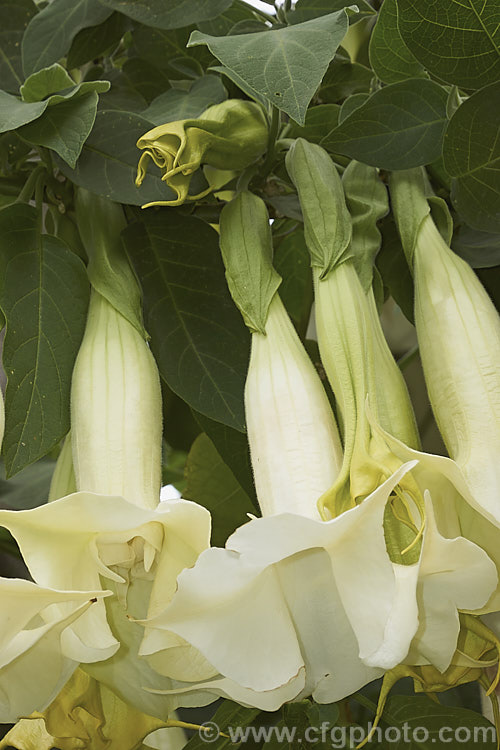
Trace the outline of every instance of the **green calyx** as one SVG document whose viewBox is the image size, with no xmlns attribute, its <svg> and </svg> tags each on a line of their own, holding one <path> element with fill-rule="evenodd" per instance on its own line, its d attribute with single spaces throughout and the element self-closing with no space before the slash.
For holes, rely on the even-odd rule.
<svg viewBox="0 0 500 750">
<path fill-rule="evenodd" d="M 76 214 L 79 233 L 89 260 L 87 268 L 88 277 L 93 288 L 101 295 L 146 339 L 146 335 L 142 321 L 142 313 L 141 292 L 134 273 L 131 267 L 120 237 L 122 231 L 126 226 L 126 220 L 121 206 L 79 187 L 76 198 Z"/>
<path fill-rule="evenodd" d="M 272 239 L 267 210 L 263 201 L 252 193 L 245 190 L 223 208 L 220 219 L 220 244 L 229 290 L 250 331 L 264 334 L 270 304 L 281 283 L 281 278 L 272 265 Z"/>
<path fill-rule="evenodd" d="M 299 137 L 291 146 L 286 157 L 286 167 L 298 193 L 304 220 L 304 227 L 306 242 L 311 255 L 311 266 L 320 269 L 320 278 L 324 278 L 335 266 L 352 256 L 349 248 L 352 232 L 351 218 L 345 202 L 344 193 L 341 180 L 331 159 L 324 149 Z"/>
<path fill-rule="evenodd" d="M 445 241 L 449 245 L 453 228 L 453 223 L 445 201 L 433 195 L 425 170 L 423 167 L 393 172 L 390 178 L 390 191 L 392 208 L 403 247 L 410 269 L 413 269 L 414 254 L 423 221 L 430 213 Z"/>
<path fill-rule="evenodd" d="M 143 135 L 137 142 L 137 147 L 143 151 L 138 166 L 136 183 L 139 187 L 144 180 L 149 162 L 153 161 L 163 172 L 162 179 L 177 194 L 174 199 L 145 204 L 143 208 L 155 205 L 180 205 L 186 201 L 198 200 L 213 191 L 211 185 L 196 195 L 188 193 L 193 174 L 204 164 L 223 170 L 242 170 L 254 163 L 267 150 L 268 126 L 262 108 L 254 102 L 238 100 L 228 100 L 210 107 L 199 118 L 171 122 L 154 128 Z"/>
</svg>

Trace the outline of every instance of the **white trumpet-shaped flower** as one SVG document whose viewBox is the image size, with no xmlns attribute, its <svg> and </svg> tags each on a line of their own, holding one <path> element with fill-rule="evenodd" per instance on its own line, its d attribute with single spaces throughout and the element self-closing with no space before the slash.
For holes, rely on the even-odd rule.
<svg viewBox="0 0 500 750">
<path fill-rule="evenodd" d="M 441 629 L 434 618 L 432 644 L 436 639 L 456 641 L 457 608 L 465 601 L 471 608 L 484 604 L 496 582 L 496 572 L 485 554 L 465 539 L 453 540 L 453 554 L 445 555 L 450 571 L 441 565 L 440 556 L 448 543 L 432 526 L 410 537 L 410 547 L 420 544 L 423 550 L 411 564 L 395 564 L 389 555 L 386 522 L 388 504 L 402 498 L 403 511 L 412 504 L 405 480 L 417 463 L 402 464 L 395 456 L 376 474 L 373 489 L 360 504 L 323 521 L 317 503 L 341 468 L 341 455 L 332 415 L 317 373 L 311 365 L 276 293 L 280 281 L 271 265 L 271 249 L 266 210 L 258 199 L 245 193 L 224 209 L 221 219 L 221 244 L 230 290 L 252 333 L 252 348 L 245 402 L 250 447 L 258 497 L 264 517 L 242 526 L 227 541 L 226 548 L 203 551 L 194 567 L 179 574 L 177 592 L 165 610 L 149 620 L 142 651 L 157 670 L 187 682 L 194 679 L 192 667 L 176 661 L 176 648 L 183 642 L 200 655 L 200 667 L 194 687 L 268 710 L 276 709 L 285 701 L 310 695 L 320 703 L 339 700 L 404 660 L 419 626 L 419 613 L 434 615 L 440 605 L 448 616 Z M 428 570 L 434 571 L 445 588 L 447 574 L 455 576 L 461 568 L 460 554 L 482 574 L 482 582 L 458 594 L 453 590 L 443 604 L 441 590 Z M 387 411 L 405 426 L 406 403 L 402 410 L 388 402 Z M 362 319 L 361 337 L 369 338 L 369 315 Z M 339 299 L 339 309 L 351 309 L 349 300 Z"/>
<path fill-rule="evenodd" d="M 178 705 L 174 697 L 150 694 L 148 688 L 173 688 L 175 683 L 157 674 L 138 653 L 145 628 L 135 621 L 164 608 L 174 593 L 178 572 L 194 563 L 199 553 L 209 545 L 210 515 L 205 508 L 181 499 L 160 503 L 162 411 L 159 377 L 154 359 L 138 327 L 114 307 L 111 301 L 93 288 L 85 333 L 76 363 L 71 394 L 71 445 L 66 441 L 51 489 L 51 503 L 25 511 L 0 510 L 0 522 L 16 539 L 33 580 L 42 587 L 56 590 L 50 612 L 52 630 L 66 626 L 61 638 L 61 654 L 71 661 L 72 668 L 66 667 L 66 680 L 79 664 L 122 699 L 142 713 L 163 718 Z M 111 225 L 122 222 L 121 208 L 88 194 L 99 221 L 109 214 Z M 112 291 L 114 278 L 119 280 L 118 288 L 136 283 L 128 267 L 111 270 L 105 292 Z M 115 234 L 106 223 L 99 236 L 99 223 L 92 239 L 103 254 L 110 236 L 119 244 L 119 225 Z M 24 680 L 37 685 L 37 662 L 25 658 Z M 74 616 L 75 604 L 93 597 L 97 601 Z M 119 247 L 99 262 L 103 268 L 116 261 Z M 48 702 L 42 694 L 29 710 L 44 708 Z M 213 697 L 195 695 L 190 702 L 207 704 Z M 27 600 L 36 602 L 36 588 L 26 590 Z M 15 718 L 26 709 L 15 706 Z M 131 299 L 137 297 L 135 286 L 130 288 Z M 71 458 L 74 464 L 74 478 L 71 469 Z M 50 643 L 54 652 L 55 636 Z"/>
</svg>

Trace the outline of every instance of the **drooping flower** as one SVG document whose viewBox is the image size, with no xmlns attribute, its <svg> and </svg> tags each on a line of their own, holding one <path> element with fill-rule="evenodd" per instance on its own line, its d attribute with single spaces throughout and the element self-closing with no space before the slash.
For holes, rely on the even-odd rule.
<svg viewBox="0 0 500 750">
<path fill-rule="evenodd" d="M 76 619 L 69 618 L 72 611 L 61 595 L 51 610 L 54 621 L 68 622 L 61 641 L 62 655 L 72 662 L 59 689 L 80 663 L 96 678 L 137 710 L 148 715 L 164 717 L 177 706 L 175 698 L 151 695 L 145 687 L 173 687 L 173 682 L 156 674 L 138 654 L 144 628 L 134 621 L 167 604 L 175 589 L 176 575 L 185 567 L 193 564 L 200 551 L 209 545 L 210 513 L 194 503 L 178 499 L 160 503 L 161 454 L 161 400 L 159 379 L 155 361 L 138 327 L 116 309 L 106 296 L 93 289 L 85 334 L 75 367 L 71 398 L 71 457 L 68 444 L 63 450 L 60 470 L 52 485 L 52 502 L 26 511 L 0 510 L 0 524 L 9 529 L 16 539 L 34 581 L 40 586 L 61 589 L 69 602 L 94 596 L 99 599 Z M 27 661 L 23 680 L 32 680 L 35 699 L 29 711 L 13 705 L 13 718 L 47 706 L 45 698 L 36 700 L 35 662 Z M 110 236 L 119 244 L 119 235 L 109 235 L 107 224 L 93 234 L 100 251 L 106 253 Z M 67 465 L 72 457 L 77 492 L 53 499 L 62 490 L 65 476 L 71 490 L 73 479 Z M 104 205 L 111 221 L 120 208 L 94 196 L 95 217 Z M 105 290 L 112 299 L 113 272 Z M 112 593 L 106 606 L 101 599 L 105 593 Z M 208 703 L 212 696 L 201 696 L 198 701 Z M 112 265 L 114 256 L 110 251 L 107 261 Z M 130 297 L 136 296 L 135 288 L 130 288 Z M 127 283 L 122 273 L 120 284 Z"/>
<path fill-rule="evenodd" d="M 144 151 L 139 160 L 136 183 L 139 187 L 143 182 L 149 161 L 153 161 L 163 171 L 162 178 L 175 193 L 176 198 L 144 204 L 143 208 L 155 205 L 179 205 L 188 200 L 197 200 L 210 193 L 214 188 L 210 185 L 196 195 L 189 194 L 191 179 L 202 164 L 221 170 L 242 170 L 255 162 L 264 152 L 267 146 L 268 126 L 262 108 L 254 102 L 239 100 L 228 100 L 210 107 L 196 119 L 174 121 L 154 128 L 138 139 L 137 146 Z"/>
<path fill-rule="evenodd" d="M 450 455 L 461 471 L 470 491 L 473 507 L 495 525 L 500 526 L 500 382 L 500 317 L 491 300 L 471 267 L 451 250 L 433 220 L 423 171 L 419 169 L 395 173 L 390 181 L 394 208 L 404 247 L 415 280 L 415 320 L 424 373 L 431 403 L 438 425 Z M 443 203 L 430 196 L 432 205 L 443 210 Z"/>
<path fill-rule="evenodd" d="M 221 245 L 230 291 L 253 335 L 245 398 L 249 442 L 259 502 L 264 516 L 244 525 L 227 540 L 226 548 L 203 551 L 194 567 L 178 576 L 178 591 L 164 612 L 149 620 L 142 651 L 156 669 L 201 689 L 271 711 L 286 701 L 312 695 L 317 702 L 332 702 L 344 698 L 404 659 L 418 626 L 416 587 L 422 561 L 419 555 L 413 565 L 395 565 L 388 554 L 384 525 L 388 501 L 416 463 L 394 466 L 361 503 L 328 520 L 322 520 L 317 503 L 340 469 L 342 457 L 331 410 L 319 378 L 306 355 L 277 293 L 280 279 L 271 265 L 272 249 L 266 210 L 261 200 L 245 192 L 223 209 L 221 220 Z M 485 575 L 484 582 L 471 593 L 468 586 L 463 596 L 472 607 L 484 603 L 497 579 L 485 555 L 464 539 L 455 540 L 445 562 L 457 570 L 461 553 Z M 205 660 L 197 675 L 175 660 L 175 649 L 182 641 Z M 445 539 L 424 531 L 425 561 L 436 564 Z M 420 578 L 430 613 L 436 604 L 431 581 L 426 587 L 423 574 Z M 447 606 L 458 619 L 453 595 Z"/>
<path fill-rule="evenodd" d="M 400 479 L 388 505 L 384 523 L 388 551 L 393 562 L 395 575 L 413 590 L 413 605 L 410 596 L 402 605 L 392 624 L 402 640 L 406 635 L 407 651 L 399 660 L 433 665 L 442 671 L 450 664 L 459 636 L 459 610 L 479 611 L 497 588 L 498 579 L 491 559 L 458 528 L 439 529 L 433 515 L 440 515 L 445 496 L 451 503 L 459 502 L 459 490 L 442 470 L 440 457 L 428 459 L 418 451 L 419 442 L 411 405 L 404 381 L 384 338 L 376 308 L 371 282 L 372 264 L 380 243 L 376 221 L 383 213 L 387 208 L 387 197 L 375 169 L 352 162 L 345 171 L 343 185 L 329 156 L 324 150 L 299 139 L 287 154 L 287 166 L 299 193 L 304 217 L 306 237 L 311 253 L 315 286 L 316 318 L 320 355 L 336 398 L 344 429 L 344 463 L 338 479 L 319 501 L 323 512 L 334 516 L 359 503 L 405 462 L 414 461 L 413 468 Z M 396 664 L 392 638 L 387 638 L 382 647 L 367 663 L 390 668 Z M 344 189 L 353 220 L 353 232 L 349 231 L 351 220 L 343 199 Z"/>
</svg>

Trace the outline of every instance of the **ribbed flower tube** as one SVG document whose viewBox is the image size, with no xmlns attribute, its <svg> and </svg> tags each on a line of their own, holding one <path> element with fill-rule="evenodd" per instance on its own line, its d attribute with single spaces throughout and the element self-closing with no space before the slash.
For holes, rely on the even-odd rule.
<svg viewBox="0 0 500 750">
<path fill-rule="evenodd" d="M 351 506 L 355 498 L 361 499 L 375 489 L 400 464 L 373 431 L 368 418 L 367 408 L 381 428 L 411 447 L 418 447 L 419 441 L 412 408 L 405 382 L 385 340 L 378 316 L 372 290 L 365 294 L 352 261 L 347 261 L 335 267 L 325 278 L 321 279 L 321 269 L 315 267 L 313 271 L 315 284 L 316 322 L 321 358 L 338 403 L 344 427 L 344 463 L 341 476 L 332 491 L 340 493 L 339 500 L 343 510 Z"/>
<path fill-rule="evenodd" d="M 413 258 L 415 286 L 415 321 L 426 382 L 435 417 L 449 453 L 461 469 L 474 497 L 490 520 L 500 524 L 500 317 L 487 293 L 470 266 L 449 249 L 429 214 L 422 222 L 417 237 Z"/>
<path fill-rule="evenodd" d="M 297 334 L 277 292 L 270 305 L 264 334 L 257 332 L 252 333 L 251 355 L 245 390 L 245 404 L 248 436 L 258 500 L 264 516 L 285 512 L 296 513 L 311 518 L 320 519 L 316 501 L 333 483 L 338 475 L 342 461 L 342 449 L 332 411 L 322 383 Z"/>
<path fill-rule="evenodd" d="M 77 489 L 122 497 L 143 508 L 154 508 L 158 505 L 161 482 L 161 449 L 162 417 L 160 384 L 156 364 L 147 344 L 134 326 L 119 313 L 103 296 L 93 289 L 91 297 L 86 329 L 73 374 L 71 398 L 72 448 Z"/>
</svg>

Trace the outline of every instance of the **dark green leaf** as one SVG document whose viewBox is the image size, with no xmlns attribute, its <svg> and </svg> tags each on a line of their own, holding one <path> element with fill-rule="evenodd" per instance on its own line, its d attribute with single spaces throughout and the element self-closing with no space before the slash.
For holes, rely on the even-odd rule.
<svg viewBox="0 0 500 750">
<path fill-rule="evenodd" d="M 351 21 L 355 22 L 364 16 L 374 14 L 374 10 L 366 0 L 362 0 L 355 2 L 350 2 L 350 0 L 297 0 L 294 10 L 287 15 L 288 22 L 292 24 L 302 23 L 311 19 L 323 16 L 342 9 L 355 5 L 359 8 L 359 13 L 351 15 Z"/>
<path fill-rule="evenodd" d="M 224 36 L 231 33 L 236 24 L 250 20 L 255 20 L 256 16 L 253 10 L 250 6 L 245 6 L 242 4 L 233 3 L 230 7 L 213 19 L 200 22 L 197 25 L 199 30 L 203 33 L 215 36 Z M 266 28 L 263 24 L 264 30 Z"/>
<path fill-rule="evenodd" d="M 334 103 L 344 99 L 353 94 L 360 92 L 369 92 L 374 73 L 368 68 L 358 63 L 352 63 L 347 59 L 338 55 L 330 65 L 318 91 L 318 98 L 323 102 L 329 102 Z"/>
<path fill-rule="evenodd" d="M 142 221 L 129 226 L 124 235 L 127 249 L 143 286 L 145 309 L 145 325 L 152 338 L 151 344 L 162 376 L 172 390 L 198 411 L 216 420 L 240 430 L 244 429 L 243 391 L 249 355 L 249 335 L 227 291 L 217 232 L 200 220 L 169 209 L 160 211 L 147 210 Z"/>
<path fill-rule="evenodd" d="M 246 494 L 252 500 L 254 512 L 260 513 L 255 491 L 248 442 L 246 434 L 215 421 L 200 413 L 193 411 L 194 417 L 201 428 L 210 438 L 224 462 L 229 467 Z"/>
<path fill-rule="evenodd" d="M 36 119 L 44 112 L 48 105 L 48 101 L 29 103 L 22 102 L 19 98 L 0 90 L 0 133 L 10 131 Z"/>
<path fill-rule="evenodd" d="M 500 109 L 500 81 L 475 93 L 458 108 L 450 121 L 445 134 L 443 153 L 444 164 L 447 172 L 455 179 L 452 184 L 452 200 L 457 210 L 467 224 L 477 229 L 491 232 L 500 231 L 500 141 L 498 135 L 498 113 Z"/>
<path fill-rule="evenodd" d="M 177 89 L 170 89 L 152 101 L 149 107 L 141 113 L 142 117 L 157 125 L 172 121 L 197 117 L 210 106 L 218 103 L 227 98 L 227 93 L 220 78 L 212 75 L 207 75 L 195 81 L 188 91 Z"/>
<path fill-rule="evenodd" d="M 5 482 L 3 466 L 0 466 L 0 496 L 2 500 L 2 506 L 17 510 L 24 510 L 34 508 L 46 503 L 48 499 L 50 485 L 56 462 L 50 458 L 45 458 L 27 467 L 14 478 Z"/>
<path fill-rule="evenodd" d="M 325 132 L 328 132 L 336 127 L 338 123 L 340 108 L 338 104 L 325 104 L 309 108 L 306 115 L 304 126 L 299 126 L 294 123 L 292 123 L 287 137 L 294 138 L 302 137 L 311 142 L 315 143 L 319 143 L 324 136 Z"/>
<path fill-rule="evenodd" d="M 105 7 L 97 0 L 54 0 L 30 21 L 23 39 L 22 50 L 23 69 L 26 76 L 57 61 L 67 53 L 75 36 L 81 29 L 101 23 L 111 14 L 111 10 Z"/>
<path fill-rule="evenodd" d="M 122 68 L 120 77 L 114 83 L 120 86 L 123 86 L 141 96 L 149 103 L 170 88 L 171 84 L 166 71 L 154 66 L 150 63 L 139 58 L 133 58 L 126 61 Z"/>
<path fill-rule="evenodd" d="M 496 81 L 500 78 L 500 7 L 497 0 L 439 0 L 438 4 L 435 0 L 397 0 L 398 12 L 398 26 L 403 39 L 410 50 L 428 71 L 439 78 L 462 87 L 475 89 Z"/>
<path fill-rule="evenodd" d="M 160 173 L 150 169 L 140 189 L 134 185 L 139 154 L 136 144 L 138 138 L 150 129 L 151 125 L 148 121 L 132 113 L 113 111 L 104 111 L 97 114 L 93 130 L 84 145 L 82 153 L 74 170 L 70 169 L 63 161 L 59 163 L 61 169 L 66 176 L 78 185 L 102 196 L 117 202 L 140 205 L 146 202 L 167 199 L 173 195 L 161 180 Z"/>
<path fill-rule="evenodd" d="M 0 5 L 0 79 L 2 87 L 9 92 L 17 92 L 24 78 L 22 71 L 21 54 L 21 43 L 24 32 L 29 22 L 36 12 L 36 7 L 32 0 L 1 0 Z"/>
<path fill-rule="evenodd" d="M 305 242 L 303 229 L 301 228 L 284 238 L 277 248 L 274 258 L 274 266 L 283 279 L 282 283 L 279 289 L 279 294 L 290 316 L 302 335 L 306 333 L 313 297 L 312 278 L 310 262 L 310 255 Z"/>
<path fill-rule="evenodd" d="M 170 67 L 170 60 L 187 56 L 192 57 L 199 62 L 205 69 L 214 59 L 206 47 L 201 47 L 186 49 L 190 34 L 195 27 L 191 26 L 186 28 L 166 30 L 137 25 L 132 34 L 132 46 L 130 50 L 130 55 L 139 57 L 161 70 L 166 70 L 169 74 L 174 71 Z"/>
<path fill-rule="evenodd" d="M 206 44 L 214 55 L 254 90 L 263 96 L 271 104 L 282 110 L 303 126 L 307 108 L 347 30 L 348 25 L 346 12 L 342 10 L 297 25 L 264 32 L 222 37 L 207 36 L 195 30 L 192 34 L 188 45 Z"/>
<path fill-rule="evenodd" d="M 374 71 L 378 78 L 386 83 L 395 83 L 406 79 L 425 75 L 424 69 L 404 42 L 398 29 L 397 16 L 398 12 L 396 0 L 384 0 L 374 29 L 370 39 L 369 52 L 370 62 Z"/>
<path fill-rule="evenodd" d="M 391 170 L 400 170 L 427 164 L 437 159 L 441 152 L 442 137 L 446 122 L 446 109 L 447 95 L 443 88 L 433 81 L 422 79 L 411 79 L 406 81 L 389 85 L 373 93 L 366 102 L 352 113 L 334 130 L 325 136 L 322 145 L 331 151 L 349 156 L 373 166 Z"/>
<path fill-rule="evenodd" d="M 494 234 L 473 229 L 463 224 L 455 234 L 452 241 L 452 249 L 465 260 L 474 268 L 489 268 L 500 264 L 500 233 Z"/>
<path fill-rule="evenodd" d="M 104 5 L 120 12 L 143 24 L 161 29 L 172 29 L 181 28 L 194 23 L 214 18 L 228 8 L 233 0 L 171 0 L 167 3 L 163 0 L 143 0 L 139 3 L 135 0 L 100 0 Z"/>
<path fill-rule="evenodd" d="M 98 95 L 93 91 L 83 96 L 71 99 L 55 107 L 49 107 L 43 115 L 36 121 L 26 125 L 19 130 L 19 134 L 32 143 L 46 147 L 56 152 L 70 167 L 74 169 L 84 143 L 91 131 L 95 120 L 98 100 Z"/>
<path fill-rule="evenodd" d="M 48 68 L 35 74 L 27 82 L 23 89 L 25 96 L 31 101 L 25 101 L 0 90 L 0 133 L 18 128 L 39 118 L 48 109 L 86 95 L 90 92 L 100 92 L 107 91 L 110 85 L 108 81 L 90 81 L 74 85 L 74 83 L 60 66 L 54 65 L 52 70 Z M 64 89 L 66 93 L 53 94 L 42 101 L 35 101 L 38 96 L 47 95 L 52 86 L 62 84 L 63 81 L 72 83 L 72 87 Z"/>
<path fill-rule="evenodd" d="M 260 713 L 260 709 L 250 708 L 246 708 L 225 699 L 211 719 L 211 723 L 220 728 L 221 733 L 226 735 L 217 737 L 207 734 L 204 740 L 198 731 L 184 747 L 184 750 L 206 750 L 207 743 L 207 739 L 210 735 L 209 743 L 213 750 L 222 750 L 230 746 L 234 747 L 231 742 L 231 738 L 227 734 L 227 727 L 244 728 L 250 724 Z"/>
<path fill-rule="evenodd" d="M 6 395 L 6 428 L 3 448 L 7 475 L 11 476 L 47 453 L 69 430 L 69 396 L 72 369 L 85 326 L 89 289 L 84 264 L 59 239 L 46 235 L 39 237 L 37 229 L 37 210 L 25 204 L 16 204 L 3 209 L 0 215 L 0 254 L 1 274 L 0 306 L 7 320 L 3 358 L 8 380 Z"/>
<path fill-rule="evenodd" d="M 384 284 L 409 321 L 414 323 L 414 290 L 413 281 L 393 217 L 389 216 L 381 222 L 382 245 L 376 259 L 376 265 L 381 275 Z"/>
<path fill-rule="evenodd" d="M 209 437 L 203 433 L 197 437 L 190 450 L 185 467 L 186 486 L 183 492 L 183 497 L 201 504 L 209 510 L 212 516 L 212 534 L 211 545 L 222 547 L 232 532 L 237 528 L 248 521 L 247 513 L 253 513 L 254 509 L 251 501 L 235 478 L 231 471 L 223 461 Z"/>
<path fill-rule="evenodd" d="M 117 45 L 120 40 L 131 24 L 131 22 L 124 15 L 117 13 L 112 13 L 103 23 L 83 29 L 74 38 L 67 57 L 67 65 L 69 69 L 78 67 L 102 55 L 103 53 Z"/>
<path fill-rule="evenodd" d="M 344 101 L 342 105 L 338 117 L 338 119 L 339 125 L 357 109 L 363 105 L 369 98 L 369 94 L 365 93 L 358 93 L 350 96 Z"/>
<path fill-rule="evenodd" d="M 210 71 L 220 73 L 228 78 L 247 96 L 260 104 L 265 108 L 267 107 L 267 99 L 256 91 L 234 71 L 224 66 L 211 66 Z"/>
<path fill-rule="evenodd" d="M 430 750 L 444 745 L 451 750 L 459 750 L 464 748 L 464 740 L 467 745 L 479 747 L 483 750 L 495 750 L 496 746 L 495 727 L 483 716 L 468 709 L 441 705 L 422 695 L 407 696 L 398 694 L 388 699 L 383 716 L 388 725 L 399 730 L 400 740 L 391 744 L 397 750 Z M 386 749 L 388 744 L 376 742 L 375 747 Z M 394 728 L 391 733 L 394 737 Z"/>
</svg>

